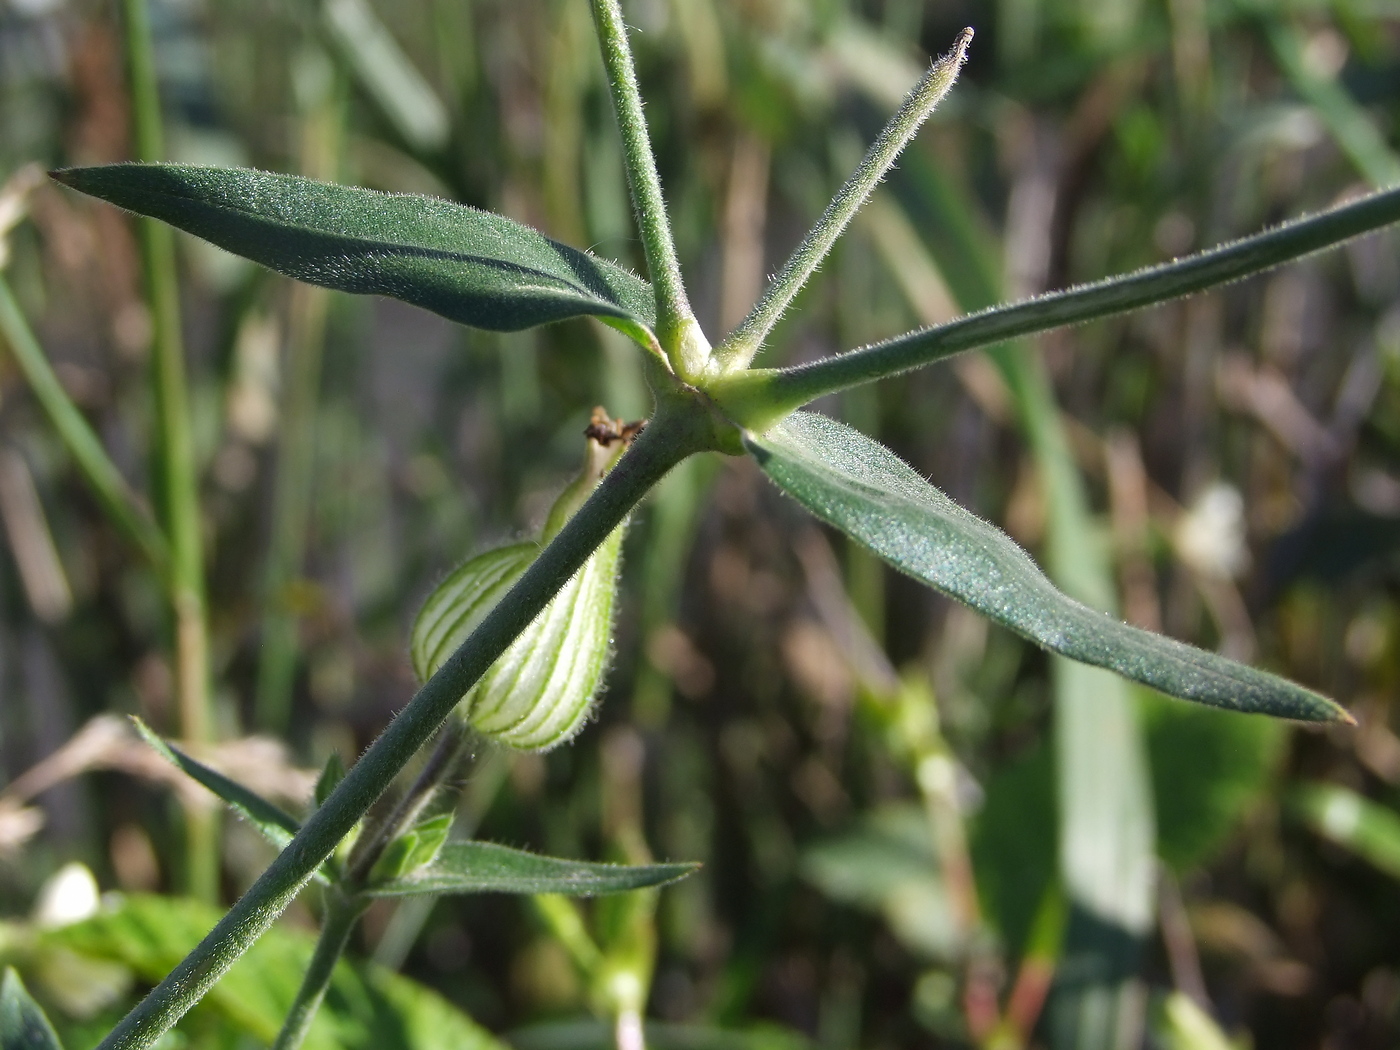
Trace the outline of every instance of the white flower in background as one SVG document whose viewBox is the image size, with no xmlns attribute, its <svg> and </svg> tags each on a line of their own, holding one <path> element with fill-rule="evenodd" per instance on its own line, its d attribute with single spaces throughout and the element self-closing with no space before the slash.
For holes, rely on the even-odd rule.
<svg viewBox="0 0 1400 1050">
<path fill-rule="evenodd" d="M 1250 558 L 1246 541 L 1243 497 L 1236 488 L 1226 483 L 1216 482 L 1204 489 L 1184 514 L 1178 519 L 1173 538 L 1177 555 L 1191 570 L 1203 576 L 1218 579 L 1237 579 L 1249 568 Z"/>
<path fill-rule="evenodd" d="M 100 904 L 100 891 L 93 873 L 82 863 L 72 862 L 62 867 L 46 881 L 40 891 L 33 910 L 33 922 L 41 928 L 57 928 L 84 920 L 96 914 Z"/>
</svg>

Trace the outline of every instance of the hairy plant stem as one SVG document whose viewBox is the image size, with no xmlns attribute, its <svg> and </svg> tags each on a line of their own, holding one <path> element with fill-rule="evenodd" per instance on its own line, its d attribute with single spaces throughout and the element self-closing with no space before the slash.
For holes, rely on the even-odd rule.
<svg viewBox="0 0 1400 1050">
<path fill-rule="evenodd" d="M 627 178 L 649 272 L 656 293 L 658 338 L 672 366 L 684 378 L 691 382 L 703 375 L 709 359 L 709 347 L 695 320 L 684 287 L 647 128 L 627 33 L 618 0 L 592 0 L 593 16 L 622 141 Z"/>
<path fill-rule="evenodd" d="M 1400 189 L 1369 195 L 1353 202 L 1176 261 L 1008 305 L 995 307 L 940 326 L 920 330 L 851 352 L 784 370 L 751 370 L 721 377 L 708 384 L 707 391 L 734 423 L 761 432 L 806 403 L 826 394 L 899 374 L 967 350 L 999 343 L 1013 338 L 1123 313 L 1200 291 L 1266 270 L 1400 221 Z"/>
<path fill-rule="evenodd" d="M 466 641 L 401 711 L 289 844 L 202 942 L 104 1038 L 100 1050 L 126 1050 L 151 1046 L 185 1014 L 274 921 L 423 743 L 436 731 L 462 697 L 650 489 L 677 463 L 692 453 L 718 447 L 711 416 L 693 399 L 681 401 L 673 396 L 660 402 L 655 418 L 583 506 Z"/>
<path fill-rule="evenodd" d="M 334 972 L 335 965 L 346 948 L 355 925 L 371 900 L 361 892 L 374 865 L 393 838 L 410 827 L 457 769 L 470 735 L 463 720 L 447 719 L 436 748 L 404 796 L 383 819 L 366 826 L 348 861 L 342 881 L 326 889 L 322 926 L 315 952 L 292 1007 L 272 1050 L 297 1050 L 305 1039 Z"/>
<path fill-rule="evenodd" d="M 740 325 L 715 350 L 716 365 L 725 372 L 747 369 L 771 330 L 831 250 L 837 240 L 929 116 L 953 86 L 964 63 L 974 30 L 965 28 L 951 51 L 931 66 L 875 140 L 856 169 L 837 194 Z"/>
<path fill-rule="evenodd" d="M 164 583 L 169 572 L 169 550 L 165 537 L 145 506 L 107 454 L 99 439 L 61 385 L 4 278 L 0 275 L 0 334 L 8 344 L 20 371 L 60 439 L 93 490 L 112 523 L 144 556 Z"/>
<path fill-rule="evenodd" d="M 180 735 L 195 744 L 209 741 L 213 734 L 202 543 L 197 479 L 189 414 L 173 234 L 169 226 L 148 218 L 137 219 L 147 296 L 153 329 L 152 374 L 157 442 L 158 514 L 170 545 L 168 592 L 174 618 L 175 676 Z M 152 163 L 163 159 L 163 133 L 148 11 L 144 0 L 124 0 L 126 46 L 137 159 Z M 217 898 L 218 871 L 217 810 L 186 809 L 188 890 L 205 901 Z"/>
<path fill-rule="evenodd" d="M 297 1050 L 304 1041 L 331 981 L 336 965 L 347 946 L 355 925 L 368 903 L 367 899 L 344 895 L 337 887 L 328 887 L 325 893 L 326 899 L 321 931 L 311 960 L 293 1004 L 271 1050 Z"/>
<path fill-rule="evenodd" d="M 471 736 L 464 719 L 449 719 L 444 725 L 437 746 L 412 785 L 384 819 L 366 828 L 355 845 L 347 864 L 344 882 L 351 892 L 357 892 L 363 887 L 380 856 L 393 839 L 413 825 L 437 792 L 457 768 Z"/>
</svg>

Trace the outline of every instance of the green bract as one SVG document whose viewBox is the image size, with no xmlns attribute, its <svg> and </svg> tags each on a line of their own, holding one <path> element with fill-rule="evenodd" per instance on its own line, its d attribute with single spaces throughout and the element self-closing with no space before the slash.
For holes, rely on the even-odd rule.
<svg viewBox="0 0 1400 1050">
<path fill-rule="evenodd" d="M 516 749 L 545 750 L 568 740 L 584 726 L 607 664 L 623 527 L 617 527 L 462 700 L 461 714 L 480 734 Z M 453 572 L 427 599 L 413 626 L 410 645 L 415 671 L 426 681 L 456 650 L 536 559 L 541 545 L 530 541 L 478 554 Z M 615 460 L 618 451 L 590 437 L 582 475 L 557 500 L 545 525 L 545 541 L 558 532 Z"/>
</svg>

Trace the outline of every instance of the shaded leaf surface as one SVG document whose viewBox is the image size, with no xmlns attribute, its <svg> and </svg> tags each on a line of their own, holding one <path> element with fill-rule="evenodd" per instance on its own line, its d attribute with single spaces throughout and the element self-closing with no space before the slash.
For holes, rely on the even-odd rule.
<svg viewBox="0 0 1400 1050">
<path fill-rule="evenodd" d="M 3 985 L 0 989 L 0 1050 L 62 1050 L 59 1040 L 42 1009 L 31 998 L 15 970 L 9 967 L 4 974 Z"/>
<path fill-rule="evenodd" d="M 485 842 L 462 842 L 445 845 L 432 863 L 412 875 L 375 886 L 367 892 L 376 896 L 405 896 L 428 893 L 451 894 L 494 892 L 518 894 L 556 893 L 572 896 L 587 896 L 659 886 L 679 879 L 695 871 L 696 865 L 687 863 L 629 866 L 576 861 L 548 857 Z"/>
<path fill-rule="evenodd" d="M 954 503 L 884 447 L 847 426 L 813 413 L 795 413 L 763 435 L 745 434 L 745 444 L 772 481 L 818 517 L 846 533 L 897 568 L 973 608 L 1046 649 L 1084 663 L 1105 668 L 1174 696 L 1222 708 L 1313 721 L 1335 721 L 1347 717 L 1336 703 L 1284 679 L 1117 621 L 1060 593 L 1029 556 L 1004 533 Z"/>
<path fill-rule="evenodd" d="M 654 299 L 649 284 L 619 266 L 551 240 L 535 230 L 501 216 L 435 198 L 326 184 L 302 177 L 246 169 L 157 164 L 124 164 L 60 170 L 53 175 L 69 186 L 139 214 L 154 217 L 290 277 L 346 292 L 382 294 L 420 306 L 460 323 L 495 331 L 514 331 L 582 315 L 599 316 L 646 346 L 653 345 Z"/>
</svg>

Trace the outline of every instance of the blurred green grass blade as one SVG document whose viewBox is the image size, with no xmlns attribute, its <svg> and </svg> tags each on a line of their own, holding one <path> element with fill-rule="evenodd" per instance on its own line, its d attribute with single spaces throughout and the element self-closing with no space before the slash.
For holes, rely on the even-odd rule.
<svg viewBox="0 0 1400 1050">
<path fill-rule="evenodd" d="M 1310 721 L 1345 721 L 1348 715 L 1334 702 L 1278 677 L 1128 625 L 1093 610 L 1059 592 L 1025 552 L 999 530 L 953 503 L 884 447 L 844 425 L 811 413 L 797 413 L 763 436 L 746 433 L 745 444 L 772 481 L 818 517 L 846 533 L 897 568 L 964 603 L 1050 651 L 1109 670 L 1177 697 L 1213 706 Z"/>
<path fill-rule="evenodd" d="M 354 293 L 386 295 L 422 307 L 463 324 L 496 331 L 514 331 L 582 315 L 596 315 L 651 348 L 654 305 L 650 285 L 618 266 L 551 240 L 539 232 L 501 216 L 435 198 L 333 185 L 301 177 L 244 169 L 155 164 L 122 164 L 58 170 L 53 177 L 69 186 L 139 214 L 154 217 L 286 275 L 318 285 Z"/>
<path fill-rule="evenodd" d="M 1353 852 L 1387 874 L 1400 879 L 1400 817 L 1393 810 L 1374 802 L 1347 788 L 1324 784 L 1312 784 L 1294 789 L 1288 800 L 1291 808 L 1312 830 L 1327 839 Z"/>
<path fill-rule="evenodd" d="M 1353 165 L 1374 187 L 1383 188 L 1400 184 L 1400 161 L 1370 116 L 1355 100 L 1334 75 L 1327 76 L 1311 68 L 1305 57 L 1304 43 L 1297 29 L 1271 16 L 1265 23 L 1265 32 L 1280 67 L 1296 92 L 1311 106 Z"/>
<path fill-rule="evenodd" d="M 327 0 L 322 7 L 322 17 L 329 33 L 345 56 L 359 81 L 406 143 L 419 152 L 440 151 L 448 144 L 451 120 L 442 101 L 365 0 Z"/>
<path fill-rule="evenodd" d="M 277 806 L 260 795 L 189 756 L 154 733 L 141 719 L 133 717 L 132 722 L 147 744 L 193 779 L 215 794 L 248 821 L 265 837 L 280 848 L 285 846 L 300 828 L 300 822 Z"/>
<path fill-rule="evenodd" d="M 0 274 L 0 331 L 29 387 L 113 523 L 142 553 L 164 581 L 170 572 L 170 552 L 166 537 L 107 453 L 101 441 L 63 387 L 42 349 L 4 277 Z"/>
<path fill-rule="evenodd" d="M 1378 193 L 1175 261 L 983 311 L 945 324 L 909 333 L 861 349 L 777 372 L 756 372 L 750 377 L 740 376 L 736 386 L 753 385 L 754 391 L 735 407 L 746 411 L 750 402 L 767 410 L 768 416 L 780 416 L 822 395 L 920 367 L 969 349 L 1134 310 L 1211 288 L 1326 249 L 1400 220 L 1400 189 Z"/>
<path fill-rule="evenodd" d="M 1164 1050 L 1237 1050 L 1236 1044 L 1231 1041 L 1220 1028 L 1216 1021 L 1189 997 L 1182 992 L 1174 991 L 1167 995 L 1161 1006 L 1156 1033 Z"/>
<path fill-rule="evenodd" d="M 62 1050 L 59 1040 L 43 1011 L 30 996 L 14 968 L 7 968 L 0 989 L 0 1050 Z"/>
<path fill-rule="evenodd" d="M 663 885 L 691 874 L 698 866 L 687 863 L 629 866 L 575 861 L 543 856 L 486 842 L 463 842 L 444 845 L 433 863 L 408 876 L 376 885 L 367 891 L 371 896 L 397 897 L 427 894 L 501 893 L 520 894 L 552 893 L 573 896 L 589 896 Z"/>
</svg>

